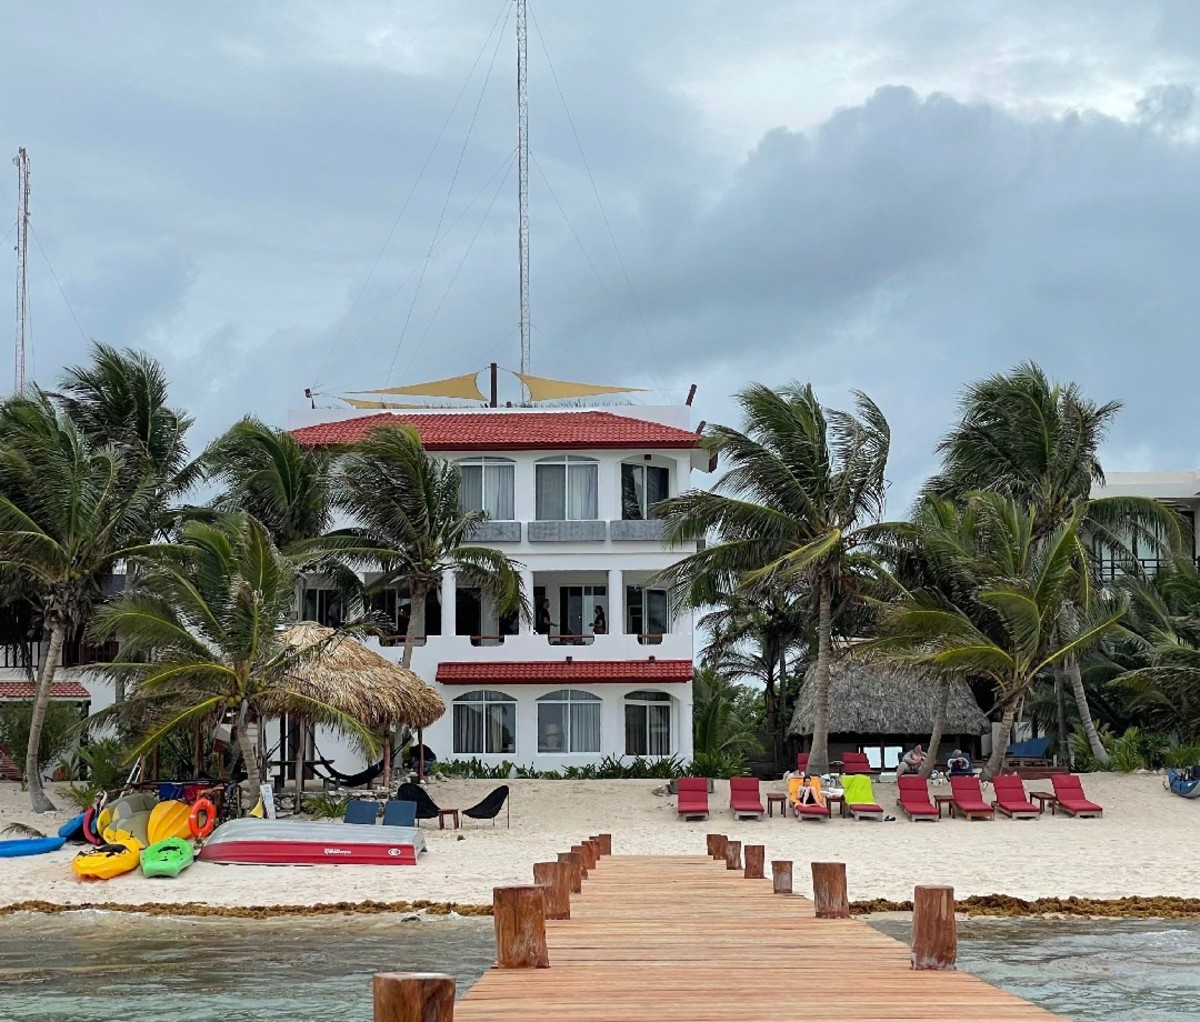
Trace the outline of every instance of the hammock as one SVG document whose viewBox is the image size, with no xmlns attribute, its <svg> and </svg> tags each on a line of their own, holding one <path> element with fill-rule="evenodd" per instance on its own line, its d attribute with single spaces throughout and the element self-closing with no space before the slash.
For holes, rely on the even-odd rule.
<svg viewBox="0 0 1200 1022">
<path fill-rule="evenodd" d="M 368 784 L 381 774 L 384 768 L 384 763 L 382 759 L 377 763 L 355 774 L 346 774 L 334 768 L 332 762 L 320 755 L 320 750 L 313 747 L 319 758 L 313 761 L 312 766 L 314 773 L 326 780 L 333 781 L 344 787 L 358 787 Z"/>
</svg>

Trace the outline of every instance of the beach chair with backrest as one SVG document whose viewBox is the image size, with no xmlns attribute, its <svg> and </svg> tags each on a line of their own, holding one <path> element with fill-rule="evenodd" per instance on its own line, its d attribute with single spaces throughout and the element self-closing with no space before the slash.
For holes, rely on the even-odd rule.
<svg viewBox="0 0 1200 1022">
<path fill-rule="evenodd" d="M 951 809 L 968 820 L 983 819 L 990 820 L 994 819 L 994 808 L 984 800 L 979 779 L 973 776 L 950 776 L 952 798 Z"/>
<path fill-rule="evenodd" d="M 374 825 L 378 814 L 378 803 L 372 800 L 359 799 L 348 802 L 345 811 L 343 822 L 349 824 L 355 824 Z"/>
<path fill-rule="evenodd" d="M 842 754 L 842 775 L 865 775 L 874 777 L 879 775 L 880 769 L 871 766 L 866 753 L 849 751 Z"/>
<path fill-rule="evenodd" d="M 390 800 L 385 803 L 382 822 L 382 826 L 393 826 L 412 827 L 416 825 L 416 814 L 417 806 L 415 802 L 403 800 Z"/>
<path fill-rule="evenodd" d="M 680 777 L 677 781 L 677 802 L 678 816 L 683 819 L 705 819 L 709 816 L 708 795 L 708 778 Z"/>
<path fill-rule="evenodd" d="M 865 775 L 848 775 L 843 778 L 842 785 L 843 810 L 856 819 L 882 821 L 885 815 L 883 808 L 876 803 L 873 792 L 871 778 Z"/>
<path fill-rule="evenodd" d="M 1021 778 L 1015 774 L 1003 774 L 993 777 L 992 782 L 995 798 L 992 804 L 997 811 L 1011 818 L 1018 819 L 1034 819 L 1041 815 L 1041 810 L 1030 801 L 1027 795 Z"/>
<path fill-rule="evenodd" d="M 1074 774 L 1051 775 L 1051 781 L 1054 789 L 1055 805 L 1071 815 L 1078 817 L 1100 817 L 1103 813 L 1103 807 L 1087 799 L 1084 794 L 1080 778 Z"/>
<path fill-rule="evenodd" d="M 400 785 L 396 794 L 396 800 L 412 802 L 416 807 L 415 817 L 418 822 L 423 819 L 438 819 L 441 809 L 421 785 L 414 782 L 405 782 Z"/>
<path fill-rule="evenodd" d="M 1053 740 L 1049 737 L 1043 736 L 1010 744 L 1005 753 L 1005 764 L 1015 766 L 1046 766 L 1051 764 L 1050 751 Z"/>
<path fill-rule="evenodd" d="M 926 779 L 917 775 L 904 775 L 897 778 L 898 796 L 898 803 L 902 811 L 913 821 L 936 821 L 939 817 L 939 813 L 930 798 Z"/>
<path fill-rule="evenodd" d="M 796 771 L 801 774 L 806 774 L 810 754 L 807 752 L 801 752 L 796 754 Z"/>
<path fill-rule="evenodd" d="M 473 819 L 486 820 L 490 819 L 495 827 L 495 821 L 501 809 L 505 807 L 509 794 L 509 789 L 508 785 L 502 785 L 491 792 L 482 800 L 475 805 L 462 811 L 462 815 Z M 511 826 L 511 818 L 506 816 L 506 825 Z"/>
<path fill-rule="evenodd" d="M 820 778 L 788 777 L 788 800 L 797 819 L 829 819 L 831 814 L 822 789 Z M 800 793 L 806 787 L 813 791 L 814 801 L 802 801 Z"/>
<path fill-rule="evenodd" d="M 730 779 L 730 807 L 736 817 L 741 818 L 756 818 L 761 819 L 765 811 L 762 805 L 759 788 L 759 779 L 751 777 L 735 777 Z"/>
</svg>

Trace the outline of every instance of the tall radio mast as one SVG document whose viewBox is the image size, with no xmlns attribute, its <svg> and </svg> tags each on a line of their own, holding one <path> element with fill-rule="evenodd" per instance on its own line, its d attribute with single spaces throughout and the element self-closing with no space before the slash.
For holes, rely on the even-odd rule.
<svg viewBox="0 0 1200 1022">
<path fill-rule="evenodd" d="M 529 141 L 528 136 L 527 45 L 527 0 L 516 0 L 517 74 L 518 153 L 519 250 L 520 338 L 520 355 L 521 373 L 528 374 L 530 369 L 529 239 L 528 186 Z"/>
<path fill-rule="evenodd" d="M 30 191 L 30 164 L 26 149 L 22 147 L 12 161 L 18 172 L 18 200 L 16 246 L 17 258 L 16 314 L 14 393 L 23 394 L 25 387 L 26 342 L 28 323 L 27 257 L 28 247 Z"/>
</svg>

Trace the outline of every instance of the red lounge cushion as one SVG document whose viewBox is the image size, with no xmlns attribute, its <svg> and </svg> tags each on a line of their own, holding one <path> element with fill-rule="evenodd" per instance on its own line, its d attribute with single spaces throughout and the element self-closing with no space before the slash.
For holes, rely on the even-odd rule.
<svg viewBox="0 0 1200 1022">
<path fill-rule="evenodd" d="M 1038 807 L 1027 801 L 1010 800 L 998 799 L 997 804 L 1003 809 L 1010 812 L 1039 812 Z"/>
<path fill-rule="evenodd" d="M 731 801 L 731 808 L 736 811 L 751 812 L 756 812 L 761 813 L 765 811 L 760 801 L 743 800 Z"/>
<path fill-rule="evenodd" d="M 707 802 L 697 801 L 681 801 L 678 805 L 678 811 L 682 813 L 687 812 L 691 813 L 700 812 L 708 813 L 708 807 Z"/>
<path fill-rule="evenodd" d="M 1060 805 L 1065 807 L 1069 810 L 1074 811 L 1103 812 L 1102 807 L 1086 799 L 1063 798 L 1059 797 L 1057 800 Z"/>
<path fill-rule="evenodd" d="M 825 816 L 831 815 L 828 807 L 813 803 L 795 804 L 795 809 L 798 815 Z"/>
<path fill-rule="evenodd" d="M 849 808 L 851 812 L 878 813 L 883 813 L 883 808 L 875 804 L 851 804 Z"/>
<path fill-rule="evenodd" d="M 965 812 L 992 812 L 992 807 L 986 803 L 981 801 L 971 801 L 960 799 L 956 799 L 953 804 L 959 809 Z"/>
</svg>

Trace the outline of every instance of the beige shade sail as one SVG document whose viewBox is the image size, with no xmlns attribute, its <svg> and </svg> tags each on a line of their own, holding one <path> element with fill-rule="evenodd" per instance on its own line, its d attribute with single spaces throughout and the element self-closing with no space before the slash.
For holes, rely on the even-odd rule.
<svg viewBox="0 0 1200 1022">
<path fill-rule="evenodd" d="M 422 404 L 407 404 L 375 400 L 366 400 L 347 397 L 338 398 L 357 409 L 378 409 L 382 410 L 393 409 L 424 409 L 430 406 Z"/>
<path fill-rule="evenodd" d="M 444 714 L 446 706 L 440 696 L 414 673 L 372 651 L 355 639 L 313 622 L 302 622 L 285 630 L 281 636 L 286 643 L 303 651 L 303 658 L 296 668 L 293 685 L 303 693 L 337 708 L 371 728 L 407 725 L 413 728 L 425 728 Z"/>
<path fill-rule="evenodd" d="M 639 392 L 645 389 L 634 387 L 597 385 L 549 379 L 521 373 L 512 373 L 522 381 L 528 391 L 530 400 L 537 401 L 576 398 L 607 394 Z"/>
<path fill-rule="evenodd" d="M 361 394 L 428 396 L 468 399 L 486 403 L 487 399 L 478 388 L 477 382 L 478 370 L 469 374 L 433 381 L 406 386 L 377 389 L 355 392 Z"/>
</svg>

